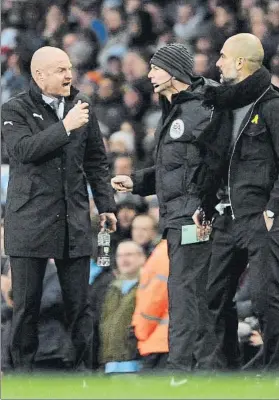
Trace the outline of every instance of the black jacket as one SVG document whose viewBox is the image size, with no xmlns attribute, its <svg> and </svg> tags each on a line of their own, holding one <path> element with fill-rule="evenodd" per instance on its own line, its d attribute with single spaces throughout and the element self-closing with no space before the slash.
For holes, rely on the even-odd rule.
<svg viewBox="0 0 279 400">
<path fill-rule="evenodd" d="M 144 196 L 156 193 L 158 197 L 162 228 L 178 228 L 189 221 L 196 210 L 202 203 L 201 186 L 207 172 L 203 160 L 203 155 L 197 139 L 210 120 L 211 110 L 202 106 L 204 85 L 218 85 L 214 82 L 200 77 L 193 83 L 191 91 L 185 91 L 173 96 L 171 107 L 166 100 L 162 100 L 163 115 L 155 134 L 155 166 L 138 171 L 132 176 L 134 184 L 133 192 Z"/>
<path fill-rule="evenodd" d="M 68 229 L 69 241 L 69 256 L 73 258 L 92 254 L 92 247 L 91 228 L 87 187 L 87 178 L 92 189 L 95 202 L 100 213 L 116 211 L 112 191 L 109 181 L 108 165 L 104 147 L 99 128 L 92 106 L 90 104 L 90 120 L 86 125 L 74 131 L 68 136 L 63 125 L 52 108 L 43 101 L 41 91 L 35 83 L 31 81 L 30 90 L 13 98 L 3 105 L 2 112 L 2 131 L 10 159 L 10 176 L 7 197 L 5 220 L 5 250 L 7 254 L 13 256 L 63 258 L 66 225 Z M 73 88 L 71 95 L 65 99 L 65 115 L 79 99 L 89 102 L 88 98 L 80 94 Z"/>
<path fill-rule="evenodd" d="M 278 131 L 279 123 L 279 94 L 271 85 L 262 96 L 257 99 L 250 111 L 244 120 L 240 129 L 239 135 L 229 162 L 228 182 L 230 199 L 233 213 L 236 218 L 254 213 L 270 210 L 279 216 L 279 135 Z"/>
</svg>

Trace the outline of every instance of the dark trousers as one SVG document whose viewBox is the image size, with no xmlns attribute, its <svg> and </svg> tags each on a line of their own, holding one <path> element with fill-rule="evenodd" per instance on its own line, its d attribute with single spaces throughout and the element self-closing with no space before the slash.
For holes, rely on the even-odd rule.
<svg viewBox="0 0 279 400">
<path fill-rule="evenodd" d="M 171 229 L 167 230 L 168 251 L 170 262 L 170 269 L 168 281 L 169 309 L 169 348 L 168 369 L 179 371 L 191 371 L 196 362 L 198 368 L 206 368 L 205 364 L 207 357 L 210 353 L 210 347 L 212 331 L 212 325 L 209 320 L 206 298 L 206 291 L 207 273 L 211 251 L 211 242 L 198 243 L 186 245 L 181 245 L 181 230 Z"/>
<path fill-rule="evenodd" d="M 269 270 L 269 280 L 265 316 L 264 339 L 264 364 L 266 369 L 279 371 L 279 217 L 276 217 L 272 228 L 269 233 L 269 250 L 270 250 L 268 262 Z"/>
<path fill-rule="evenodd" d="M 230 215 L 217 216 L 214 224 L 213 234 L 212 253 L 209 271 L 207 291 L 209 309 L 214 320 L 214 349 L 210 357 L 212 368 L 221 369 L 234 369 L 240 367 L 240 356 L 237 331 L 238 327 L 238 319 L 234 299 L 240 277 L 249 262 L 250 293 L 255 315 L 259 318 L 262 328 L 272 325 L 277 333 L 277 342 L 279 337 L 279 327 L 278 298 L 277 299 L 276 312 L 273 313 L 274 321 L 267 324 L 268 310 L 267 295 L 270 290 L 270 281 L 271 271 L 274 266 L 270 256 L 271 247 L 278 258 L 278 231 L 276 227 L 278 220 L 274 221 L 274 227 L 268 233 L 264 220 L 263 213 L 233 220 Z M 277 235 L 277 245 L 271 245 L 271 237 L 275 241 Z M 274 339 L 274 332 L 268 332 Z M 269 340 L 265 335 L 265 340 Z"/>
<path fill-rule="evenodd" d="M 168 357 L 168 353 L 151 353 L 151 354 L 141 357 L 142 367 L 142 372 L 151 371 L 149 370 L 154 370 L 158 372 L 164 370 L 166 366 Z"/>
<path fill-rule="evenodd" d="M 13 297 L 14 306 L 11 332 L 10 349 L 14 369 L 31 370 L 33 364 L 38 346 L 37 324 L 39 319 L 40 305 L 42 294 L 42 287 L 47 261 L 47 259 L 37 258 L 32 258 L 10 257 L 11 264 Z M 56 265 L 64 302 L 67 326 L 70 332 L 75 353 L 73 357 L 73 367 L 77 368 L 83 363 L 85 367 L 91 368 L 92 364 L 92 344 L 93 326 L 92 317 L 88 300 L 89 262 L 89 256 L 72 259 L 55 260 Z"/>
</svg>

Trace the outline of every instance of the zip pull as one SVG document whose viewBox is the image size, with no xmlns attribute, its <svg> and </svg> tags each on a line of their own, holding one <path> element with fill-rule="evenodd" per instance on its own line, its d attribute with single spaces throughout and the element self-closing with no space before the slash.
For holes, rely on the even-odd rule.
<svg viewBox="0 0 279 400">
<path fill-rule="evenodd" d="M 213 116 L 214 110 L 214 106 L 212 106 L 211 108 L 210 119 L 210 123 L 211 121 Z"/>
</svg>

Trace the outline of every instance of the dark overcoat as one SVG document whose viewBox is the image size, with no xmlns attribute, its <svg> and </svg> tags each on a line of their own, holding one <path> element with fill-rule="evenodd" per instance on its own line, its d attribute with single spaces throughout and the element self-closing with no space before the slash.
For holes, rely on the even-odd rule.
<svg viewBox="0 0 279 400">
<path fill-rule="evenodd" d="M 67 229 L 69 244 L 69 256 L 72 258 L 90 255 L 92 251 L 92 243 L 87 182 L 90 184 L 99 213 L 115 211 L 115 207 L 108 169 L 107 157 L 97 121 L 91 103 L 89 109 L 89 122 L 80 128 L 72 131 L 69 137 L 64 127 L 63 122 L 59 120 L 54 110 L 43 101 L 41 92 L 35 82 L 31 81 L 29 91 L 21 93 L 4 104 L 2 108 L 2 133 L 7 146 L 10 163 L 10 173 L 7 197 L 5 219 L 5 253 L 11 256 L 57 258 L 63 258 L 63 251 Z M 64 116 L 80 100 L 90 103 L 89 99 L 72 88 L 70 97 L 65 98 Z"/>
</svg>

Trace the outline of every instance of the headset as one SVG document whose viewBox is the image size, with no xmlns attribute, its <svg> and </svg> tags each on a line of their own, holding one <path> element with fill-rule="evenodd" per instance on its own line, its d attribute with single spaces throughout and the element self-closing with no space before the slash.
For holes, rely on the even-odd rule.
<svg viewBox="0 0 279 400">
<path fill-rule="evenodd" d="M 171 78 L 166 81 L 161 83 L 162 84 L 158 84 L 154 85 L 154 88 L 157 88 L 162 85 L 167 83 L 173 79 L 174 80 L 176 80 L 176 78 L 172 76 Z M 179 91 L 174 87 L 172 83 L 171 84 L 171 85 L 176 92 L 179 93 Z"/>
<path fill-rule="evenodd" d="M 166 81 L 159 84 L 154 85 L 155 88 L 157 88 L 162 85 L 168 83 L 171 79 L 175 79 L 176 78 L 172 77 Z"/>
</svg>

